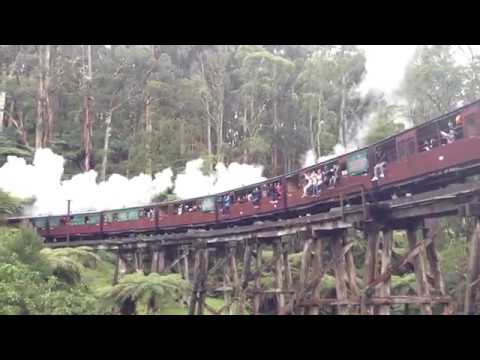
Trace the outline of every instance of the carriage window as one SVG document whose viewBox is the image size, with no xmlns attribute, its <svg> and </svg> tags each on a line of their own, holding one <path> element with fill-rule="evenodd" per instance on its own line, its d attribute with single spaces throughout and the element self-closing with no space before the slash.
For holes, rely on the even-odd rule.
<svg viewBox="0 0 480 360">
<path fill-rule="evenodd" d="M 397 156 L 396 143 L 395 139 L 392 139 L 376 148 L 376 154 L 382 154 L 381 157 L 382 155 L 385 159 L 384 160 L 388 163 L 393 162 L 397 160 Z M 380 159 L 377 158 L 376 161 L 378 162 Z"/>
<path fill-rule="evenodd" d="M 52 227 L 56 227 L 59 226 L 60 222 L 60 217 L 51 217 L 49 220 L 49 225 L 52 229 Z"/>
<path fill-rule="evenodd" d="M 36 219 L 32 219 L 32 224 L 36 227 L 41 229 L 45 229 L 47 225 L 47 219 L 45 218 L 38 218 Z"/>
<path fill-rule="evenodd" d="M 209 197 L 202 199 L 201 208 L 203 212 L 215 212 L 215 197 Z"/>
</svg>

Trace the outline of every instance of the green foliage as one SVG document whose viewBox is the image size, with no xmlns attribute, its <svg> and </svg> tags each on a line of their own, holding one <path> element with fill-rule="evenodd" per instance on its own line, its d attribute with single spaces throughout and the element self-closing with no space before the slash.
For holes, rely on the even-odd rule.
<svg viewBox="0 0 480 360">
<path fill-rule="evenodd" d="M 462 100 L 463 90 L 463 85 L 465 77 L 464 68 L 455 61 L 454 54 L 454 47 L 449 45 L 435 45 L 431 46 L 418 46 L 415 56 L 407 68 L 402 86 L 399 92 L 407 102 L 408 114 L 412 122 L 418 124 L 449 111 L 456 107 L 458 102 Z"/>
<path fill-rule="evenodd" d="M 94 299 L 90 291 L 84 287 L 72 288 L 64 286 L 58 279 L 53 276 L 46 277 L 38 271 L 34 271 L 28 266 L 15 261 L 14 263 L 4 263 L 0 264 L 0 314 L 7 314 L 11 315 L 18 314 L 32 315 L 45 314 L 86 314 L 93 313 L 94 307 Z"/>
<path fill-rule="evenodd" d="M 20 229 L 4 227 L 0 229 L 0 262 L 9 263 L 18 262 L 22 264 L 27 264 L 33 269 L 42 273 L 49 274 L 50 272 L 50 268 L 46 259 L 40 253 L 43 247 L 43 243 L 42 240 L 32 228 L 20 228 Z"/>
<path fill-rule="evenodd" d="M 115 308 L 120 309 L 126 306 L 127 303 L 133 303 L 135 311 L 141 311 L 143 305 L 148 313 L 156 313 L 165 307 L 174 305 L 190 288 L 190 284 L 184 280 L 177 274 L 162 275 L 155 273 L 151 273 L 147 276 L 142 273 L 134 273 L 126 275 L 120 280 L 118 284 L 112 287 L 107 287 L 99 290 L 99 295 L 102 302 L 102 309 L 110 309 Z"/>
<path fill-rule="evenodd" d="M 21 212 L 23 203 L 22 200 L 16 198 L 11 196 L 7 193 L 3 191 L 0 188 L 0 219 L 7 216 L 12 216 L 17 215 Z"/>
<path fill-rule="evenodd" d="M 102 259 L 92 251 L 94 249 L 84 246 L 80 247 L 70 248 L 56 248 L 58 249 L 45 248 L 40 251 L 40 254 L 45 258 L 53 272 L 53 274 L 64 281 L 69 284 L 77 284 L 81 282 L 82 278 L 82 272 L 85 267 L 91 268 L 95 268 Z"/>
</svg>

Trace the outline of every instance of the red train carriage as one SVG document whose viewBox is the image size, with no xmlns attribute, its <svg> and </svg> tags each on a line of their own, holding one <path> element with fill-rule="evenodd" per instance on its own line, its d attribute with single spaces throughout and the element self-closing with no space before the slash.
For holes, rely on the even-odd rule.
<svg viewBox="0 0 480 360">
<path fill-rule="evenodd" d="M 431 184 L 431 178 L 446 179 L 444 174 L 477 169 L 480 165 L 480 100 L 438 118 L 367 147 L 319 164 L 257 184 L 219 194 L 188 200 L 92 213 L 74 214 L 70 216 L 58 216 L 27 218 L 46 239 L 62 239 L 68 236 L 73 238 L 137 232 L 154 232 L 193 227 L 219 226 L 242 221 L 253 221 L 257 218 L 269 216 L 288 216 L 301 209 L 333 206 L 343 199 L 368 195 L 374 187 L 379 195 L 388 196 L 402 189 L 419 189 L 420 182 Z M 26 218 L 9 219 L 11 223 L 18 223 Z"/>
</svg>

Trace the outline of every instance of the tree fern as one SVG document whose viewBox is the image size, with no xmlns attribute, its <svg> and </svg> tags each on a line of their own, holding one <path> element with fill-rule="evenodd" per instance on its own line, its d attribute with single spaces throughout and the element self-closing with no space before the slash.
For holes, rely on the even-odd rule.
<svg viewBox="0 0 480 360">
<path fill-rule="evenodd" d="M 184 294 L 188 292 L 190 288 L 190 284 L 184 280 L 177 274 L 160 275 L 156 273 L 152 273 L 147 276 L 140 272 L 138 273 L 129 274 L 122 278 L 118 284 L 112 287 L 107 287 L 100 290 L 99 295 L 102 300 L 101 305 L 102 309 L 112 308 L 123 309 L 127 303 L 132 302 L 134 305 L 134 310 L 136 313 L 141 306 L 145 307 L 150 314 L 157 313 L 163 308 L 176 302 Z"/>
</svg>

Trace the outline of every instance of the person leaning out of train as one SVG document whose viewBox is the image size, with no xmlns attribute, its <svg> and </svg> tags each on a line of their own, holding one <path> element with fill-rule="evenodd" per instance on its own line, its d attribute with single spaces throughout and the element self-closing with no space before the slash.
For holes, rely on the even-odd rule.
<svg viewBox="0 0 480 360">
<path fill-rule="evenodd" d="M 447 132 L 443 131 L 440 131 L 441 138 L 445 140 L 447 144 L 450 144 L 454 142 L 455 140 L 455 130 L 454 126 L 452 122 L 449 122 L 448 127 L 449 125 L 449 128 Z"/>
<path fill-rule="evenodd" d="M 374 167 L 374 175 L 371 181 L 378 181 L 379 178 L 385 178 L 384 169 L 387 163 L 385 153 L 382 151 L 377 151 L 377 156 L 376 154 L 377 161 L 376 165 Z"/>
<path fill-rule="evenodd" d="M 316 171 L 316 185 L 314 189 L 314 196 L 318 196 L 321 192 L 321 188 L 324 182 L 324 174 L 321 168 Z"/>
<path fill-rule="evenodd" d="M 222 210 L 224 214 L 229 214 L 230 212 L 230 207 L 232 202 L 232 198 L 231 194 L 225 194 L 223 197 L 223 206 Z"/>
<path fill-rule="evenodd" d="M 280 196 L 279 189 L 279 183 L 274 183 L 269 186 L 269 191 L 270 203 L 275 205 L 278 204 L 278 200 Z"/>
<path fill-rule="evenodd" d="M 282 186 L 280 182 L 277 182 L 275 185 L 276 192 L 277 192 L 279 200 L 282 196 Z"/>
<path fill-rule="evenodd" d="M 326 181 L 329 187 L 331 188 L 335 186 L 338 180 L 339 174 L 339 166 L 338 164 L 334 164 L 328 171 L 327 169 L 327 181 Z"/>
<path fill-rule="evenodd" d="M 311 175 L 312 185 L 312 194 L 313 196 L 317 196 L 318 195 L 319 185 L 319 177 L 316 171 L 312 171 Z"/>
<path fill-rule="evenodd" d="M 259 208 L 260 203 L 262 195 L 262 192 L 260 188 L 259 187 L 255 187 L 251 194 L 251 201 L 254 206 L 254 208 Z"/>
<path fill-rule="evenodd" d="M 311 174 L 308 174 L 307 171 L 304 175 L 306 183 L 304 187 L 303 188 L 303 193 L 302 198 L 307 196 L 309 192 L 312 187 L 313 183 L 313 179 L 311 178 Z"/>
</svg>

